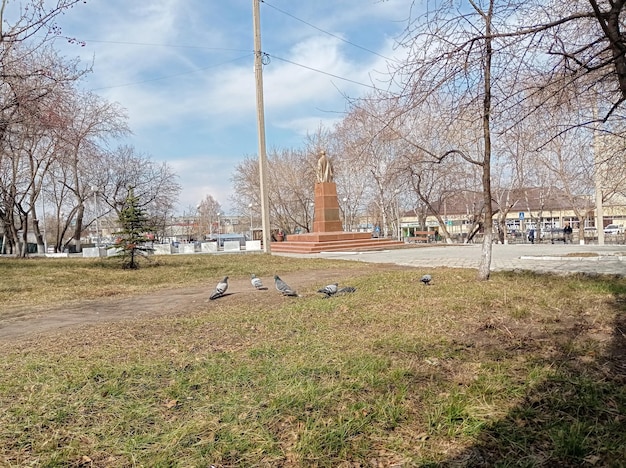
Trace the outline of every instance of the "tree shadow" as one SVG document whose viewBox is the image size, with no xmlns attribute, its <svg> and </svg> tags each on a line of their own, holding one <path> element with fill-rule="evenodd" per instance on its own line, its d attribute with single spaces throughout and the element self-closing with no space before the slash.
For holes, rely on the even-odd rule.
<svg viewBox="0 0 626 468">
<path fill-rule="evenodd" d="M 529 390 L 521 402 L 504 417 L 483 428 L 476 444 L 453 458 L 431 466 L 460 467 L 577 467 L 585 466 L 608 467 L 626 466 L 626 287 L 623 282 L 606 279 L 605 285 L 609 282 L 615 299 L 612 337 L 604 352 L 594 356 L 594 348 L 581 347 L 581 337 L 591 343 L 593 336 L 588 336 L 591 327 L 582 320 L 570 323 L 559 330 L 560 337 L 554 341 L 554 353 L 543 361 L 553 367 L 552 377 Z M 603 281 L 599 277 L 593 281 Z"/>
</svg>

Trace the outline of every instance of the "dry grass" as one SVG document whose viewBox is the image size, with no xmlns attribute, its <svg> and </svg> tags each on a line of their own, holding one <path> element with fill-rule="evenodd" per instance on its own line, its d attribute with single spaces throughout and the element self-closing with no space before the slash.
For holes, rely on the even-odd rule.
<svg viewBox="0 0 626 468">
<path fill-rule="evenodd" d="M 600 255 L 596 252 L 572 252 L 562 255 L 565 257 L 589 258 L 594 257 L 599 257 Z"/>
<path fill-rule="evenodd" d="M 0 283 L 0 306 L 36 305 L 67 302 L 76 299 L 93 299 L 102 297 L 121 296 L 144 293 L 170 287 L 184 287 L 202 284 L 227 275 L 234 277 L 249 276 L 251 272 L 265 276 L 277 271 L 291 272 L 300 269 L 298 262 L 288 258 L 256 254 L 159 256 L 144 260 L 140 269 L 135 271 L 121 269 L 119 260 L 115 258 L 95 259 L 72 258 L 68 259 L 34 258 L 16 260 L 7 258 L 0 258 L 0 269 L 3 273 L 3 279 Z M 349 263 L 337 261 L 331 262 L 313 259 L 307 263 L 307 268 L 350 268 Z"/>
<path fill-rule="evenodd" d="M 415 270 L 374 268 L 360 263 L 291 259 L 258 255 L 168 259 L 159 266 L 139 270 L 129 289 L 116 285 L 115 277 L 127 279 L 127 273 L 96 262 L 85 269 L 74 266 L 63 274 L 73 295 L 97 281 L 105 289 L 135 293 L 150 277 L 150 287 L 174 287 L 229 274 L 244 279 L 252 269 L 267 277 L 277 271 L 298 275 L 300 298 L 284 298 L 274 291 L 242 292 L 167 316 L 140 317 L 0 343 L 2 357 L 0 391 L 0 466 L 284 466 L 370 467 L 452 466 L 619 466 L 626 457 L 625 407 L 626 401 L 625 335 L 626 279 L 564 277 L 496 273 L 489 282 L 476 282 L 473 270 L 433 269 L 434 285 L 423 287 Z M 337 272 L 339 282 L 357 287 L 357 293 L 325 300 L 315 293 L 321 268 Z M 29 284 L 70 266 L 57 259 L 44 267 L 35 262 L 15 262 Z M 42 294 L 49 301 L 62 299 L 45 286 L 30 295 Z"/>
</svg>

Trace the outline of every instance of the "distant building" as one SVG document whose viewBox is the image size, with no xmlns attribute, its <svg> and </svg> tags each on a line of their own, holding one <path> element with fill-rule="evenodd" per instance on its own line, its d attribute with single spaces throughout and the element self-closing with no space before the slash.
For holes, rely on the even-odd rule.
<svg viewBox="0 0 626 468">
<path fill-rule="evenodd" d="M 573 197 L 569 196 L 562 190 L 554 188 L 527 188 L 504 191 L 499 194 L 494 191 L 494 199 L 492 204 L 494 224 L 497 228 L 498 220 L 502 220 L 507 231 L 525 231 L 531 228 L 539 229 L 562 228 L 567 222 L 575 230 L 589 226 L 595 226 L 595 203 L 590 197 L 577 196 Z M 484 214 L 482 193 L 466 191 L 448 199 L 440 205 L 434 205 L 435 211 L 439 212 L 439 218 L 432 213 L 426 213 L 426 217 L 410 212 L 402 213 L 400 221 L 403 237 L 411 237 L 411 232 L 424 229 L 442 232 L 443 225 L 451 236 L 461 238 L 468 235 Z M 626 198 L 615 196 L 603 206 L 604 226 L 613 223 L 626 224 Z"/>
</svg>

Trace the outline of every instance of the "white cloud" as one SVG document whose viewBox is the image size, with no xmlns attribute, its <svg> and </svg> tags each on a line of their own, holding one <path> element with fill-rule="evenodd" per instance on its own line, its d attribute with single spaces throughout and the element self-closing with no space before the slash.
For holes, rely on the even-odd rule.
<svg viewBox="0 0 626 468">
<path fill-rule="evenodd" d="M 289 119 L 281 120 L 277 120 L 274 125 L 278 128 L 291 131 L 303 139 L 309 134 L 313 134 L 317 129 L 321 127 L 330 129 L 340 122 L 340 117 L 329 117 L 325 118 L 313 117 L 306 117 L 302 118 Z"/>
<path fill-rule="evenodd" d="M 180 210 L 186 210 L 190 206 L 195 206 L 208 195 L 212 195 L 222 206 L 229 206 L 229 198 L 232 193 L 230 182 L 234 165 L 231 158 L 211 155 L 195 155 L 178 159 L 171 162 L 171 167 L 180 177 L 182 188 L 182 194 L 178 203 Z"/>
<path fill-rule="evenodd" d="M 204 0 L 152 0 L 148 2 L 129 2 L 125 0 L 87 1 L 64 15 L 63 25 L 65 34 L 88 41 L 85 48 L 64 45 L 65 54 L 70 57 L 80 53 L 87 62 L 95 58 L 94 71 L 84 85 L 127 109 L 136 144 L 138 149 L 168 163 L 179 176 L 183 189 L 180 208 L 194 205 L 209 193 L 227 207 L 233 167 L 246 155 L 257 153 L 256 128 L 256 95 L 254 74 L 251 6 L 249 0 L 230 0 L 226 2 L 208 2 Z M 399 52 L 392 49 L 392 39 L 403 25 L 395 22 L 407 17 L 412 0 L 319 0 L 315 2 L 294 2 L 290 0 L 270 0 L 276 7 L 302 19 L 303 23 L 262 3 L 263 50 L 274 56 L 263 72 L 266 125 L 269 146 L 292 146 L 322 125 L 332 127 L 346 107 L 342 94 L 356 97 L 372 91 L 367 87 L 378 71 L 386 71 L 384 58 L 344 42 L 342 38 L 388 57 Z M 324 34 L 320 29 L 328 31 L 337 37 Z"/>
</svg>

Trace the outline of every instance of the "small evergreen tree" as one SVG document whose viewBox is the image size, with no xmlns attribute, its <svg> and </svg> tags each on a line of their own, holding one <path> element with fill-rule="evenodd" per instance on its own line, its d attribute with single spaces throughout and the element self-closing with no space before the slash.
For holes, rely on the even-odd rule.
<svg viewBox="0 0 626 468">
<path fill-rule="evenodd" d="M 122 258 L 122 266 L 126 269 L 139 269 L 138 256 L 145 256 L 153 249 L 146 244 L 151 240 L 146 236 L 150 230 L 149 219 L 145 211 L 141 207 L 139 203 L 139 198 L 135 196 L 132 188 L 130 188 L 122 210 L 119 215 L 119 222 L 122 230 L 114 234 L 118 237 L 111 248 L 116 248 L 120 252 L 116 255 Z"/>
</svg>

